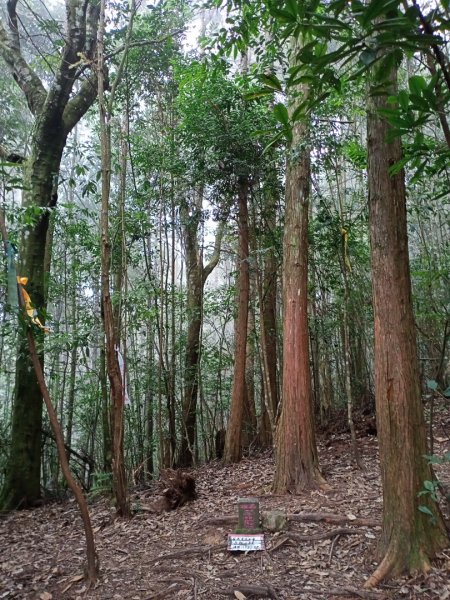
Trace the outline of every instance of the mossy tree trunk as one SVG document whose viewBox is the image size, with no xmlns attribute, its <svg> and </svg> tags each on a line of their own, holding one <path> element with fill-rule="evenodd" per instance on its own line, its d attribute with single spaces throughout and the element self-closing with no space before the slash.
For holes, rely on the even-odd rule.
<svg viewBox="0 0 450 600">
<path fill-rule="evenodd" d="M 58 177 L 62 155 L 69 134 L 95 100 L 96 94 L 96 77 L 94 73 L 83 81 L 77 93 L 73 93 L 74 85 L 81 73 L 81 69 L 72 67 L 80 62 L 79 53 L 83 53 L 89 61 L 93 56 L 98 18 L 98 7 L 96 1 L 66 0 L 67 18 L 67 29 L 59 64 L 55 71 L 54 77 L 47 89 L 23 57 L 21 50 L 21 33 L 18 27 L 19 20 L 16 11 L 17 0 L 7 2 L 8 18 L 8 28 L 0 23 L 0 51 L 9 70 L 26 97 L 29 108 L 35 119 L 30 145 L 31 151 L 24 168 L 24 205 L 33 217 L 23 233 L 20 250 L 19 274 L 28 278 L 27 290 L 35 307 L 45 314 L 47 302 L 46 246 L 50 214 L 57 201 Z M 11 445 L 5 482 L 0 498 L 0 508 L 6 510 L 33 505 L 40 497 L 41 436 L 42 422 L 42 396 L 31 366 L 25 333 L 21 329 L 16 364 L 16 382 L 13 407 Z M 39 357 L 43 364 L 43 353 Z"/>
<path fill-rule="evenodd" d="M 199 386 L 200 341 L 203 318 L 203 297 L 204 287 L 207 279 L 219 262 L 224 226 L 224 222 L 219 223 L 217 228 L 213 253 L 207 264 L 203 265 L 203 251 L 199 243 L 199 228 L 201 221 L 203 190 L 201 189 L 197 192 L 194 206 L 182 205 L 181 211 L 186 257 L 187 285 L 187 314 L 188 322 L 185 361 L 184 393 L 182 411 L 182 440 L 177 462 L 178 466 L 183 467 L 193 466 L 195 459 L 197 420 L 197 405 Z"/>
</svg>

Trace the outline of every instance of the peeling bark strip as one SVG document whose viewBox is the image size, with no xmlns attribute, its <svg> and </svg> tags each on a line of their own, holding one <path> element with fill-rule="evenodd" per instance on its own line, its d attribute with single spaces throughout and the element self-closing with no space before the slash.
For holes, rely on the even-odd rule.
<svg viewBox="0 0 450 600">
<path fill-rule="evenodd" d="M 24 169 L 24 208 L 35 207 L 41 209 L 37 218 L 24 232 L 20 247 L 20 275 L 28 278 L 30 295 L 39 311 L 45 312 L 47 305 L 47 284 L 46 253 L 50 213 L 57 200 L 57 189 L 61 158 L 68 135 L 95 100 L 97 92 L 96 73 L 92 72 L 84 80 L 77 93 L 73 93 L 75 83 L 79 78 L 81 70 L 70 67 L 79 60 L 78 53 L 82 52 L 89 61 L 94 59 L 99 11 L 98 1 L 94 0 L 66 0 L 67 30 L 59 64 L 55 66 L 55 74 L 47 90 L 38 76 L 24 58 L 21 48 L 22 31 L 18 29 L 17 0 L 8 0 L 8 23 L 0 22 L 0 53 L 11 74 L 23 92 L 31 112 L 35 118 L 30 145 L 31 150 Z M 19 334 L 12 421 L 11 447 L 5 482 L 0 500 L 0 508 L 4 510 L 33 506 L 40 496 L 41 431 L 42 427 L 42 396 L 37 380 L 28 376 L 31 368 L 26 332 L 22 328 Z M 43 354 L 39 358 L 43 366 Z"/>
</svg>

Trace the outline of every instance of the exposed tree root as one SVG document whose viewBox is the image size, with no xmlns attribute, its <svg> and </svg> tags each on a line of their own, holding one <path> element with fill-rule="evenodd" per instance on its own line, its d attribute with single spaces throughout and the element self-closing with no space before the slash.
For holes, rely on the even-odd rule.
<svg viewBox="0 0 450 600">
<path fill-rule="evenodd" d="M 290 532 L 285 535 L 290 539 L 298 541 L 317 541 L 325 539 L 332 538 L 342 535 L 353 535 L 362 533 L 366 533 L 364 529 L 339 528 L 334 530 L 308 535 L 292 533 Z"/>
<path fill-rule="evenodd" d="M 395 547 L 390 546 L 385 556 L 375 571 L 367 580 L 364 585 L 364 589 L 370 589 L 377 586 L 385 579 L 391 575 L 396 575 L 400 573 L 399 565 L 398 552 Z M 423 556 L 421 565 L 414 570 L 416 571 L 424 573 L 430 571 L 430 562 Z"/>
</svg>

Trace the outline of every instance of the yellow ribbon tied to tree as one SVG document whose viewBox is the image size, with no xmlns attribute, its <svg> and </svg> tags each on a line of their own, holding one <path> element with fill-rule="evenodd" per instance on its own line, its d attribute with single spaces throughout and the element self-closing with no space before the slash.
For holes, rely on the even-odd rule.
<svg viewBox="0 0 450 600">
<path fill-rule="evenodd" d="M 28 284 L 28 277 L 23 277 L 17 276 L 17 281 L 26 312 L 33 323 L 43 330 L 45 333 L 49 333 L 51 331 L 43 325 L 38 317 L 36 309 L 33 308 L 30 297 L 24 286 Z"/>
</svg>

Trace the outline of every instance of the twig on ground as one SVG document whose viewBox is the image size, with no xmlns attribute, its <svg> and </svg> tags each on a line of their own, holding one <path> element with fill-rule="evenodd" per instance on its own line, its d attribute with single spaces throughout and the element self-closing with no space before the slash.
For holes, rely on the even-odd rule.
<svg viewBox="0 0 450 600">
<path fill-rule="evenodd" d="M 332 542 L 329 554 L 328 561 L 328 566 L 332 565 L 331 564 L 334 551 L 334 549 L 340 537 L 340 534 L 339 534 L 335 536 Z"/>
</svg>

